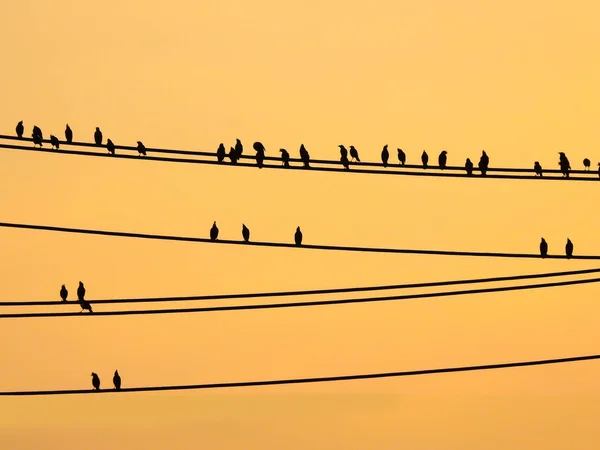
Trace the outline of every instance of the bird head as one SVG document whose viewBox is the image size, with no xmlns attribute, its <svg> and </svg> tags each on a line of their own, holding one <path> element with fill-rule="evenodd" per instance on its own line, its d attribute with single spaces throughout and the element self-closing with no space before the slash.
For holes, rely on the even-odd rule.
<svg viewBox="0 0 600 450">
<path fill-rule="evenodd" d="M 100 130 L 99 127 L 96 127 L 96 130 L 99 131 Z"/>
<path fill-rule="evenodd" d="M 115 370 L 115 375 L 119 375 L 118 372 L 118 370 Z"/>
<path fill-rule="evenodd" d="M 83 282 L 79 281 L 79 285 L 82 286 L 83 284 Z"/>
<path fill-rule="evenodd" d="M 384 145 L 383 149 L 387 150 L 388 146 L 387 144 L 385 145 Z"/>
<path fill-rule="evenodd" d="M 97 374 L 93 372 L 91 374 L 92 378 L 93 377 L 97 376 Z"/>
</svg>

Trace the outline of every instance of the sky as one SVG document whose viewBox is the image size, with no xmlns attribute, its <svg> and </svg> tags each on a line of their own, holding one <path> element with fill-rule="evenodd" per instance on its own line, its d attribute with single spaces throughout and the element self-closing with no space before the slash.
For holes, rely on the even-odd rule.
<svg viewBox="0 0 600 450">
<path fill-rule="evenodd" d="M 22 119 L 28 136 L 34 124 L 63 140 L 66 122 L 74 131 L 74 140 L 92 142 L 96 125 L 116 144 L 209 151 L 241 141 L 250 152 L 253 141 L 262 141 L 271 157 L 284 147 L 296 158 L 302 142 L 314 159 L 338 159 L 337 144 L 355 145 L 364 161 L 378 162 L 382 145 L 406 150 L 408 163 L 418 163 L 423 149 L 434 159 L 446 148 L 449 165 L 462 165 L 467 156 L 476 162 L 484 148 L 492 166 L 558 168 L 558 151 L 566 152 L 576 170 L 587 156 L 596 168 L 600 143 L 596 121 L 600 110 L 598 5 L 584 0 L 479 2 L 464 0 L 318 2 L 234 1 L 116 1 L 92 2 L 25 0 L 4 5 L 0 23 L 5 69 L 1 71 L 0 134 L 13 135 L 16 123 Z M 562 253 L 568 237 L 579 254 L 600 254 L 595 183 L 395 176 L 274 170 L 61 155 L 0 149 L 0 190 L 4 192 L 0 221 L 205 237 L 216 220 L 223 239 L 240 239 L 243 222 L 255 240 L 289 242 L 300 225 L 307 243 L 380 247 L 535 253 L 542 235 L 553 253 Z M 397 371 L 598 354 L 597 287 L 591 284 L 542 290 L 323 307 L 145 316 L 2 319 L 0 390 L 91 389 L 91 372 L 99 373 L 103 388 L 110 388 L 113 371 L 118 368 L 125 386 L 172 385 Z M 163 393 L 0 398 L 0 440 L 12 449 L 185 449 L 192 443 L 215 449 L 314 448 L 589 449 L 600 441 L 597 425 L 600 363 L 593 361 L 561 365 L 338 383 Z M 596 267 L 592 261 L 485 258 L 357 253 L 152 241 L 1 228 L 1 301 L 56 300 L 63 283 L 74 297 L 78 281 L 86 283 L 87 300 L 349 287 L 513 275 Z"/>
</svg>

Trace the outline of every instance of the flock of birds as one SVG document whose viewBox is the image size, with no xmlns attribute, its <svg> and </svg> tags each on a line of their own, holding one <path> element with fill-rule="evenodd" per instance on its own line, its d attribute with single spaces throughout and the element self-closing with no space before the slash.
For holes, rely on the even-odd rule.
<svg viewBox="0 0 600 450">
<path fill-rule="evenodd" d="M 118 370 L 115 370 L 113 377 L 113 381 L 114 387 L 117 391 L 121 389 L 121 378 L 118 372 Z M 99 376 L 95 373 L 93 372 L 91 373 L 92 379 L 92 385 L 95 391 L 96 390 L 100 390 L 100 384 L 101 384 Z"/>
<path fill-rule="evenodd" d="M 237 138 L 235 145 L 227 152 L 223 143 L 219 144 L 216 154 L 217 159 L 221 164 L 227 156 L 232 164 L 236 164 L 243 153 L 243 143 Z M 350 170 L 350 162 L 357 163 L 361 162 L 358 151 L 352 144 L 348 149 L 340 143 L 340 162 L 345 169 Z M 94 142 L 99 146 L 105 146 L 110 154 L 115 155 L 115 146 L 111 139 L 107 139 L 106 144 L 103 144 L 103 134 L 98 126 L 94 133 Z M 262 169 L 266 150 L 263 144 L 257 141 L 252 145 L 256 153 L 255 158 L 258 167 Z M 559 160 L 558 164 L 564 177 L 568 177 L 571 170 L 570 162 L 564 152 L 559 152 Z M 489 167 L 489 156 L 483 150 L 478 163 L 478 168 L 482 176 L 485 176 Z M 38 145 L 42 148 L 43 136 L 41 129 L 34 125 L 32 135 L 34 146 Z M 310 168 L 310 155 L 302 143 L 299 150 L 301 160 L 305 168 Z M 447 166 L 448 152 L 444 150 L 438 155 L 438 168 L 444 170 Z M 390 156 L 387 144 L 381 150 L 381 160 L 384 167 L 388 167 Z M 282 165 L 286 167 L 290 167 L 290 153 L 284 148 L 280 149 Z M 399 165 L 404 166 L 406 162 L 406 154 L 401 148 L 397 148 L 397 156 Z M 464 169 L 468 175 L 473 175 L 474 165 L 470 158 L 466 158 Z M 65 131 L 66 144 L 73 143 L 73 131 L 67 123 Z M 424 150 L 421 156 L 421 162 L 424 170 L 429 167 L 429 154 Z M 543 169 L 539 161 L 535 161 L 533 169 L 537 177 L 543 177 Z M 53 148 L 59 149 L 61 141 L 55 135 L 50 135 L 50 142 Z M 16 127 L 17 138 L 22 138 L 24 133 L 23 121 L 19 121 Z M 137 149 L 139 156 L 146 156 L 146 148 L 141 141 L 137 141 Z M 586 157 L 583 161 L 584 170 L 589 171 L 592 162 Z M 600 178 L 600 161 L 598 167 L 598 174 Z"/>
</svg>

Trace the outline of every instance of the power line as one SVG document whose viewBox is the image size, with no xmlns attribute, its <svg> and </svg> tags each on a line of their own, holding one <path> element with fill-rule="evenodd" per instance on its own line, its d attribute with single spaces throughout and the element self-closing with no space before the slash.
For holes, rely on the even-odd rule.
<svg viewBox="0 0 600 450">
<path fill-rule="evenodd" d="M 427 375 L 436 374 L 500 369 L 555 364 L 560 364 L 600 359 L 600 355 L 586 355 L 572 357 L 525 361 L 480 365 L 451 367 L 406 371 L 361 374 L 323 377 L 250 381 L 213 383 L 188 385 L 154 386 L 123 388 L 119 391 L 112 389 L 95 391 L 82 389 L 72 390 L 48 390 L 26 391 L 6 391 L 0 392 L 0 396 L 29 396 L 52 395 L 66 395 L 137 392 L 191 390 L 244 387 L 298 384 L 325 382 L 335 382 L 357 380 Z"/>
<path fill-rule="evenodd" d="M 553 173 L 561 174 L 560 170 L 550 169 L 544 170 L 545 177 L 536 177 L 533 169 L 517 168 L 488 168 L 486 172 L 500 172 L 529 173 L 533 175 L 506 175 L 490 173 L 480 177 L 475 170 L 474 175 L 467 175 L 464 168 L 459 166 L 447 166 L 440 172 L 432 172 L 427 170 L 439 170 L 439 166 L 430 166 L 425 170 L 420 165 L 397 165 L 389 164 L 387 168 L 381 169 L 366 169 L 360 167 L 383 167 L 381 163 L 364 162 L 356 163 L 351 163 L 352 169 L 348 170 L 344 169 L 339 161 L 331 160 L 310 160 L 311 166 L 307 168 L 301 165 L 285 167 L 281 165 L 281 158 L 265 156 L 265 161 L 276 161 L 276 164 L 264 164 L 262 168 L 289 170 L 305 170 L 350 173 L 441 177 L 466 178 L 523 179 L 582 181 L 600 181 L 600 177 L 592 177 L 596 172 L 577 170 L 570 170 L 569 174 L 586 174 L 591 176 L 584 177 L 570 176 L 546 176 Z M 0 144 L 0 148 L 22 151 L 42 152 L 63 155 L 70 155 L 133 159 L 137 160 L 144 159 L 152 161 L 219 165 L 224 166 L 257 167 L 254 162 L 245 162 L 239 161 L 235 164 L 224 162 L 220 163 L 215 159 L 208 160 L 198 159 L 146 156 L 142 158 L 137 156 L 120 154 L 114 155 L 86 151 L 70 150 L 57 150 L 45 148 L 38 148 L 7 144 Z M 205 156 L 216 158 L 216 154 L 209 152 L 193 152 L 189 151 L 145 148 L 147 152 Z M 98 146 L 88 143 L 75 143 L 70 145 L 77 145 L 96 148 L 105 148 L 105 146 Z M 121 146 L 115 146 L 118 148 L 137 151 L 137 147 Z M 251 161 L 255 160 L 254 156 L 242 155 L 241 159 Z M 290 163 L 302 163 L 300 159 L 290 158 Z M 419 171 L 395 170 L 396 169 L 420 169 Z M 315 164 L 335 166 L 333 167 L 321 167 Z M 456 171 L 461 173 L 451 173 Z M 13 137 L 9 139 L 18 139 Z"/>
<path fill-rule="evenodd" d="M 591 278 L 593 279 L 572 280 L 549 283 L 474 289 L 470 290 L 451 291 L 378 297 L 313 301 L 282 303 L 234 305 L 189 308 L 142 310 L 105 311 L 82 314 L 78 312 L 57 313 L 53 312 L 41 312 L 0 314 L 0 319 L 19 318 L 27 318 L 89 316 L 112 316 L 165 314 L 228 311 L 253 310 L 299 307 L 330 306 L 344 304 L 380 302 L 394 300 L 407 300 L 488 293 L 525 290 L 585 284 L 600 282 L 600 278 Z M 75 306 L 78 302 L 69 302 Z"/>
<path fill-rule="evenodd" d="M 596 273 L 600 272 L 600 268 L 573 271 L 553 272 L 508 276 L 442 281 L 401 284 L 374 286 L 339 288 L 287 291 L 248 293 L 200 295 L 192 296 L 158 297 L 89 300 L 91 304 L 147 303 L 204 300 L 226 300 L 250 298 L 297 296 L 330 294 L 402 289 L 449 286 L 455 285 L 488 283 L 542 278 L 559 277 Z M 0 302 L 0 306 L 61 306 L 74 304 L 72 302 L 58 301 L 14 301 L 12 302 Z"/>
<path fill-rule="evenodd" d="M 385 248 L 323 245 L 309 244 L 296 245 L 290 243 L 255 241 L 250 242 L 219 239 L 215 241 L 206 238 L 151 234 L 101 230 L 75 228 L 40 225 L 0 222 L 0 227 L 28 229 L 72 233 L 147 239 L 218 244 L 272 247 L 324 250 L 406 254 L 415 254 L 457 256 L 494 257 L 515 258 L 530 258 L 541 259 L 540 254 L 512 253 L 459 251 Z M 600 260 L 600 255 L 574 255 L 569 258 L 564 255 L 547 255 L 545 259 L 565 259 Z"/>
</svg>

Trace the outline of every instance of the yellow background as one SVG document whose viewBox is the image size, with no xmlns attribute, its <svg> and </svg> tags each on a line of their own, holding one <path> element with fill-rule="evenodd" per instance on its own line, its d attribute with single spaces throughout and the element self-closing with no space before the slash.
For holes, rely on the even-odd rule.
<svg viewBox="0 0 600 450">
<path fill-rule="evenodd" d="M 600 141 L 597 131 L 600 76 L 598 6 L 592 1 L 332 1 L 112 1 L 5 1 L 0 18 L 3 66 L 0 72 L 0 132 L 11 135 L 18 120 L 23 120 L 28 137 L 34 124 L 62 139 L 68 121 L 77 140 L 92 142 L 96 125 L 116 144 L 215 151 L 221 141 L 229 148 L 240 137 L 250 155 L 253 141 L 261 140 L 272 157 L 283 147 L 295 158 L 303 142 L 313 158 L 339 158 L 337 144 L 355 145 L 364 161 L 378 161 L 382 145 L 389 144 L 392 162 L 401 146 L 415 164 L 424 148 L 434 162 L 442 149 L 448 150 L 448 165 L 462 165 L 468 156 L 476 163 L 483 148 L 490 155 L 490 166 L 558 168 L 558 151 L 566 151 L 575 170 L 589 156 L 595 171 Z M 547 238 L 551 253 L 563 253 L 567 236 L 574 242 L 576 254 L 600 254 L 596 183 L 453 179 L 266 170 L 0 151 L 1 220 L 100 229 L 205 236 L 216 219 L 222 238 L 240 238 L 242 221 L 250 228 L 253 240 L 292 241 L 296 226 L 301 225 L 306 243 L 482 251 L 537 252 L 540 236 Z M 527 292 L 315 308 L 156 316 L 1 320 L 0 390 L 90 388 L 92 370 L 107 388 L 117 367 L 126 386 L 199 383 L 405 370 L 599 353 L 596 285 Z M 0 399 L 0 442 L 5 449 L 266 449 L 594 448 L 600 439 L 597 423 L 600 363 L 586 362 L 566 365 L 382 380 L 200 392 Z M 1 229 L 1 300 L 56 300 L 64 282 L 74 298 L 78 280 L 85 281 L 88 299 L 225 293 L 385 284 L 577 269 L 594 266 L 586 261 L 523 260 L 386 255 L 163 242 Z"/>
</svg>

